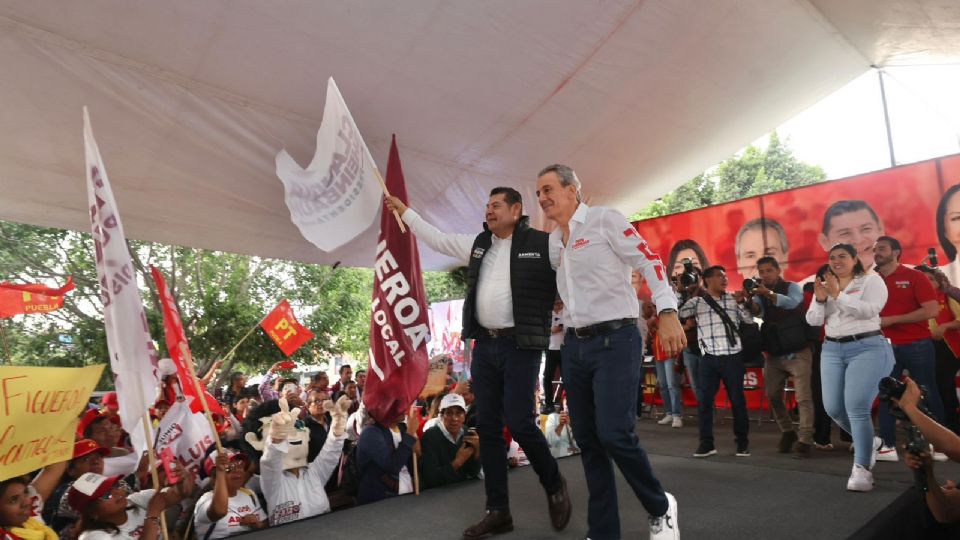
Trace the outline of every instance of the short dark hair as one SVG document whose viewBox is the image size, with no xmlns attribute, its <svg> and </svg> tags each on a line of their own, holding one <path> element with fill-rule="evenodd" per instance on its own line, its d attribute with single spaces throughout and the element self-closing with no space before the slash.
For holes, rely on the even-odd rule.
<svg viewBox="0 0 960 540">
<path fill-rule="evenodd" d="M 824 279 L 827 273 L 831 271 L 829 264 L 824 264 L 819 267 L 816 273 L 816 279 L 820 280 Z"/>
<path fill-rule="evenodd" d="M 522 198 L 519 192 L 513 188 L 500 186 L 492 189 L 489 196 L 492 197 L 503 193 L 505 202 L 509 205 L 520 204 L 522 209 Z"/>
<path fill-rule="evenodd" d="M 892 250 L 900 251 L 900 255 L 896 256 L 898 261 L 903 252 L 900 242 L 895 238 L 891 236 L 884 235 L 877 238 L 876 243 L 885 242 L 889 244 Z"/>
<path fill-rule="evenodd" d="M 245 376 L 242 372 L 238 371 L 235 371 L 230 374 L 230 383 L 231 385 L 237 381 L 245 377 Z"/>
<path fill-rule="evenodd" d="M 822 229 L 822 233 L 827 236 L 831 228 L 831 220 L 835 217 L 845 214 L 863 210 L 867 210 L 878 225 L 880 224 L 880 219 L 876 213 L 869 204 L 862 200 L 841 200 L 832 204 L 826 211 L 823 218 Z"/>
<path fill-rule="evenodd" d="M 343 364 L 339 369 L 339 373 L 342 375 L 346 369 L 351 369 L 352 371 L 352 367 L 348 364 Z"/>
<path fill-rule="evenodd" d="M 758 267 L 762 264 L 768 264 L 772 265 L 776 269 L 780 269 L 779 262 L 774 257 L 770 256 L 765 256 L 757 259 L 756 266 Z"/>
<path fill-rule="evenodd" d="M 936 228 L 939 241 L 948 261 L 952 262 L 956 259 L 957 251 L 956 247 L 946 238 L 946 210 L 950 199 L 960 191 L 960 184 L 956 184 L 945 191 L 939 202 L 936 214 Z"/>
<path fill-rule="evenodd" d="M 857 254 L 856 248 L 850 244 L 844 243 L 838 243 L 831 247 L 828 254 L 836 250 L 842 250 L 848 253 L 856 262 L 854 268 L 854 276 L 865 274 L 865 269 Z"/>
<path fill-rule="evenodd" d="M 106 421 L 111 419 L 107 416 L 100 416 L 96 417 L 88 423 L 83 432 L 84 438 L 89 438 L 93 431 L 94 427 Z"/>
<path fill-rule="evenodd" d="M 322 377 L 327 377 L 329 378 L 327 373 L 323 371 L 319 371 L 319 372 L 314 373 L 312 377 L 312 381 L 316 381 L 320 379 Z"/>
<path fill-rule="evenodd" d="M 366 370 L 364 369 L 360 369 L 356 371 L 357 376 L 358 375 L 361 374 L 365 374 L 366 372 Z"/>
<path fill-rule="evenodd" d="M 720 265 L 714 265 L 707 268 L 703 271 L 703 277 L 704 279 L 712 277 L 720 272 L 725 272 L 726 270 L 724 266 Z"/>
</svg>

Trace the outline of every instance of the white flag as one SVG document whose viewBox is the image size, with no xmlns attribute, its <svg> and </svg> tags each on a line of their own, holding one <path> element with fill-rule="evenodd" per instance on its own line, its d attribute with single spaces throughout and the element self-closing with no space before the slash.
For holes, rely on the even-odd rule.
<svg viewBox="0 0 960 540">
<path fill-rule="evenodd" d="M 214 441 L 210 425 L 203 413 L 193 413 L 186 401 L 177 401 L 164 415 L 159 424 L 155 448 L 158 455 L 166 448 L 170 448 L 178 461 L 183 467 L 196 473 L 202 468 L 205 451 Z"/>
<path fill-rule="evenodd" d="M 95 255 L 110 363 L 114 377 L 122 426 L 130 436 L 135 452 L 139 455 L 147 448 L 142 423 L 144 414 L 153 403 L 158 389 L 157 354 L 150 335 L 133 265 L 110 184 L 93 133 L 86 107 L 84 107 L 84 133 L 88 202 L 95 246 Z"/>
<path fill-rule="evenodd" d="M 354 238 L 369 227 L 377 216 L 382 203 L 382 192 L 376 174 L 376 166 L 333 79 L 329 78 L 325 106 L 317 138 L 317 146 L 313 161 L 303 170 L 284 149 L 276 156 L 276 171 L 284 186 L 286 204 L 291 214 L 291 219 L 306 239 L 323 251 L 332 251 Z"/>
</svg>

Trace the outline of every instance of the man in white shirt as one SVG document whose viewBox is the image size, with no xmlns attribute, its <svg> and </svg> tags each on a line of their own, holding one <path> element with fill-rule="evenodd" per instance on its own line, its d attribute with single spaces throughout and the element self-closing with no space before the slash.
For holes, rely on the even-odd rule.
<svg viewBox="0 0 960 540">
<path fill-rule="evenodd" d="M 574 435 L 580 448 L 589 492 L 588 517 L 589 537 L 595 539 L 620 538 L 620 524 L 611 457 L 650 516 L 650 539 L 679 538 L 676 499 L 663 490 L 635 433 L 642 344 L 636 324 L 639 306 L 631 281 L 631 270 L 639 269 L 649 285 L 660 316 L 660 337 L 667 355 L 677 355 L 685 345 L 685 337 L 677 316 L 676 296 L 670 287 L 665 267 L 623 215 L 612 209 L 601 207 L 591 208 L 581 202 L 580 183 L 571 167 L 557 164 L 546 167 L 538 174 L 537 191 L 540 206 L 547 218 L 555 220 L 559 226 L 550 236 L 550 259 L 557 272 L 558 291 L 564 303 L 566 334 L 562 350 L 562 370 Z M 605 389 L 595 394 L 594 387 Z"/>
<path fill-rule="evenodd" d="M 420 240 L 433 249 L 468 265 L 467 296 L 464 302 L 462 339 L 476 339 L 471 368 L 473 390 L 476 396 L 477 428 L 486 495 L 486 513 L 482 520 L 464 531 L 464 539 L 477 539 L 514 530 L 508 498 L 506 445 L 503 436 L 504 419 L 513 438 L 523 449 L 547 494 L 551 525 L 561 531 L 569 520 L 571 508 L 565 482 L 543 434 L 534 421 L 536 388 L 542 353 L 549 345 L 551 310 L 556 298 L 556 278 L 550 263 L 547 233 L 530 228 L 528 217 L 522 215 L 522 196 L 513 188 L 499 187 L 492 190 L 486 207 L 484 229 L 479 235 L 441 233 L 396 197 L 386 197 L 387 208 L 398 213 Z"/>
</svg>

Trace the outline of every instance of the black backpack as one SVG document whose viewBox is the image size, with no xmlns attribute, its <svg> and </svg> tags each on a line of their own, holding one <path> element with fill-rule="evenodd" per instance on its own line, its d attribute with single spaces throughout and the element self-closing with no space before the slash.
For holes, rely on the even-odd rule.
<svg viewBox="0 0 960 540">
<path fill-rule="evenodd" d="M 344 491 L 348 496 L 355 497 L 358 495 L 360 479 L 360 474 L 357 459 L 357 442 L 348 441 L 344 443 L 350 445 L 349 449 L 342 454 L 340 464 L 340 477 L 338 487 Z"/>
</svg>

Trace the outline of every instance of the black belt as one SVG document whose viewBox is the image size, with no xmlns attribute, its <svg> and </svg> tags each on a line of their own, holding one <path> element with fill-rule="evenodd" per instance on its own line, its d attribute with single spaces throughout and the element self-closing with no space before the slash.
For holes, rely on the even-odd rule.
<svg viewBox="0 0 960 540">
<path fill-rule="evenodd" d="M 839 343 L 845 343 L 865 339 L 871 337 L 878 336 L 882 335 L 882 331 L 879 330 L 857 334 L 835 338 L 833 337 L 826 336 L 825 339 L 827 341 Z"/>
<path fill-rule="evenodd" d="M 511 336 L 515 335 L 515 328 L 513 327 L 497 329 L 491 329 L 480 327 L 480 331 L 481 337 L 497 338 L 502 337 Z"/>
<path fill-rule="evenodd" d="M 634 318 L 625 318 L 623 319 L 607 321 L 584 327 L 568 329 L 568 333 L 572 333 L 575 337 L 584 339 L 606 334 L 630 325 L 636 325 L 638 319 Z"/>
</svg>

